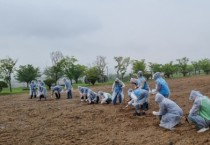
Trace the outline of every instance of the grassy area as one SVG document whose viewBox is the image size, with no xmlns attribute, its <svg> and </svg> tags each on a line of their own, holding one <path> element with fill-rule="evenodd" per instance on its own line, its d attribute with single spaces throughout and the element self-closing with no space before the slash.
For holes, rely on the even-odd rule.
<svg viewBox="0 0 210 145">
<path fill-rule="evenodd" d="M 20 87 L 16 88 L 12 88 L 12 90 L 11 94 L 9 88 L 3 88 L 2 92 L 0 92 L 0 96 L 7 95 L 18 94 L 25 93 L 29 93 L 29 89 L 23 88 L 24 87 Z M 87 84 L 82 83 L 78 84 L 73 84 L 73 88 L 76 89 L 79 87 L 77 86 L 89 87 L 94 85 L 90 84 Z M 109 81 L 111 82 L 101 83 L 97 83 L 93 86 L 109 85 L 112 85 L 113 83 L 113 81 Z M 46 86 L 46 87 L 49 92 L 48 86 Z"/>
<path fill-rule="evenodd" d="M 30 91 L 28 90 L 23 90 L 23 88 L 21 87 L 17 88 L 12 88 L 12 92 L 11 93 L 9 88 L 5 88 L 1 91 L 3 92 L 0 92 L 0 96 L 5 95 L 17 94 L 26 93 Z"/>
</svg>

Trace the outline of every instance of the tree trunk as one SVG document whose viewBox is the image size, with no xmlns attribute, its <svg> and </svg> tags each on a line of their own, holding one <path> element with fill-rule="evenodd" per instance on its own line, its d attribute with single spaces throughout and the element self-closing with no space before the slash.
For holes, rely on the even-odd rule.
<svg viewBox="0 0 210 145">
<path fill-rule="evenodd" d="M 12 92 L 11 81 L 9 81 L 10 93 Z"/>
</svg>

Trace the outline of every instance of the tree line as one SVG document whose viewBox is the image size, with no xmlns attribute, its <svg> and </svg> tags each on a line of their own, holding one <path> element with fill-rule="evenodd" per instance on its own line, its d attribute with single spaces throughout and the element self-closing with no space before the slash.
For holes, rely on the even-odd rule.
<svg viewBox="0 0 210 145">
<path fill-rule="evenodd" d="M 97 56 L 95 61 L 94 61 L 92 66 L 88 67 L 84 65 L 78 64 L 78 60 L 73 56 L 64 56 L 61 51 L 50 52 L 50 56 L 52 63 L 52 65 L 45 68 L 41 74 L 39 67 L 35 67 L 31 64 L 24 65 L 20 65 L 19 68 L 14 68 L 18 60 L 10 58 L 0 59 L 0 77 L 5 81 L 0 81 L 0 90 L 8 85 L 10 89 L 10 92 L 12 92 L 11 81 L 11 77 L 14 72 L 14 78 L 20 82 L 25 82 L 28 86 L 31 81 L 36 79 L 45 74 L 45 80 L 46 85 L 50 88 L 52 84 L 57 84 L 58 80 L 63 77 L 67 77 L 72 82 L 78 83 L 79 79 L 84 78 L 84 82 L 89 83 L 93 85 L 97 82 L 102 83 L 108 81 L 109 76 L 108 75 L 108 67 L 105 56 Z M 206 58 L 196 61 L 191 61 L 186 57 L 181 58 L 176 60 L 175 62 L 171 61 L 168 63 L 163 64 L 148 62 L 150 63 L 145 63 L 145 59 L 137 60 L 131 60 L 130 57 L 124 57 L 120 56 L 118 57 L 114 57 L 116 64 L 114 67 L 116 74 L 115 76 L 125 81 L 136 74 L 140 69 L 144 74 L 147 79 L 151 78 L 152 74 L 156 72 L 164 72 L 165 77 L 169 78 L 174 77 L 174 75 L 182 74 L 183 77 L 190 75 L 195 74 L 200 74 L 203 72 L 208 75 L 210 71 L 210 59 Z M 131 66 L 131 70 L 127 70 L 129 66 Z"/>
</svg>

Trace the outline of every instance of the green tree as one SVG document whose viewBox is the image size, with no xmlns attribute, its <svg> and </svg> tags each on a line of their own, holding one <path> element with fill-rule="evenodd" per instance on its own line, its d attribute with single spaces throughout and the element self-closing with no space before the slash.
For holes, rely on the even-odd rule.
<svg viewBox="0 0 210 145">
<path fill-rule="evenodd" d="M 192 73 L 193 71 L 194 73 L 194 66 L 192 65 L 187 65 L 187 70 L 190 76 Z"/>
<path fill-rule="evenodd" d="M 158 72 L 162 72 L 162 64 L 154 63 L 149 62 L 149 68 L 152 73 Z"/>
<path fill-rule="evenodd" d="M 198 71 L 200 75 L 200 68 L 201 70 L 200 66 L 199 61 L 192 61 L 191 63 L 193 67 L 195 76 L 197 71 Z"/>
<path fill-rule="evenodd" d="M 106 57 L 102 56 L 97 56 L 97 58 L 94 64 L 98 70 L 100 74 L 99 82 L 104 82 L 105 80 L 104 79 L 105 77 L 104 72 L 105 74 L 105 69 L 107 65 L 106 61 Z"/>
<path fill-rule="evenodd" d="M 88 69 L 87 69 L 86 74 L 86 78 L 93 86 L 98 79 L 99 79 L 100 75 L 100 73 L 96 67 L 92 67 Z"/>
<path fill-rule="evenodd" d="M 53 79 L 57 85 L 57 80 L 64 75 L 63 68 L 63 63 L 62 58 L 63 60 L 63 54 L 59 51 L 54 51 L 56 52 L 51 52 L 50 55 L 52 62 L 52 66 L 50 67 L 45 68 L 44 73 L 46 75 L 47 79 Z"/>
<path fill-rule="evenodd" d="M 72 56 L 70 57 L 67 56 L 65 57 L 61 60 L 63 67 L 64 73 L 71 81 L 71 83 L 74 77 L 74 70 L 75 64 L 77 61 L 77 59 L 76 58 Z"/>
<path fill-rule="evenodd" d="M 18 70 L 16 70 L 17 73 L 15 77 L 19 82 L 26 82 L 27 84 L 27 88 L 30 81 L 31 83 L 31 81 L 36 79 L 36 78 L 41 76 L 40 73 L 40 71 L 38 67 L 36 68 L 29 64 L 27 65 L 23 65 L 25 66 L 20 65 Z"/>
<path fill-rule="evenodd" d="M 62 64 L 60 63 L 55 66 L 53 66 L 45 68 L 44 73 L 45 74 L 47 79 L 51 79 L 54 80 L 55 84 L 57 84 L 58 79 L 62 77 L 64 75 L 62 67 Z"/>
<path fill-rule="evenodd" d="M 116 64 L 115 69 L 117 73 L 117 77 L 121 76 L 122 81 L 123 79 L 125 74 L 129 65 L 130 65 L 130 57 L 128 57 L 124 58 L 120 56 L 121 57 L 114 57 L 114 58 L 117 63 L 117 66 Z"/>
<path fill-rule="evenodd" d="M 132 67 L 133 73 L 138 73 L 138 71 L 142 70 L 140 71 L 145 72 L 146 68 L 146 64 L 144 59 L 140 60 L 142 61 L 137 60 L 133 60 L 132 63 Z"/>
<path fill-rule="evenodd" d="M 45 81 L 44 79 L 44 83 L 49 87 L 50 90 L 51 88 L 51 87 L 54 83 L 55 85 L 55 80 L 51 79 L 46 79 Z"/>
<path fill-rule="evenodd" d="M 180 73 L 182 73 L 184 77 L 185 77 L 188 72 L 187 67 L 189 59 L 186 57 L 184 57 L 180 59 L 177 59 L 179 68 L 180 68 Z"/>
<path fill-rule="evenodd" d="M 199 63 L 202 70 L 207 74 L 209 74 L 210 70 L 210 59 L 204 58 L 206 59 L 199 60 Z"/>
<path fill-rule="evenodd" d="M 12 58 L 8 58 L 4 59 L 0 59 L 0 73 L 2 74 L 0 74 L 7 83 L 8 85 L 9 83 L 10 92 L 12 92 L 11 81 L 11 74 L 14 72 L 16 63 L 17 63 L 17 60 L 13 60 Z"/>
<path fill-rule="evenodd" d="M 72 83 L 73 78 L 77 84 L 78 83 L 78 79 L 83 76 L 85 75 L 86 66 L 78 64 L 76 64 L 77 60 L 77 59 L 72 56 L 73 57 L 68 57 L 68 56 L 62 59 L 64 71 L 64 73 L 71 81 Z"/>
<path fill-rule="evenodd" d="M 175 72 L 175 68 L 173 64 L 173 61 L 172 61 L 168 63 L 167 63 L 162 66 L 162 71 L 163 71 L 165 76 L 168 78 L 170 78 L 173 74 Z"/>
<path fill-rule="evenodd" d="M 87 66 L 77 64 L 77 65 L 74 66 L 73 73 L 73 77 L 76 83 L 78 83 L 78 79 L 83 76 L 85 75 L 86 67 Z"/>
</svg>

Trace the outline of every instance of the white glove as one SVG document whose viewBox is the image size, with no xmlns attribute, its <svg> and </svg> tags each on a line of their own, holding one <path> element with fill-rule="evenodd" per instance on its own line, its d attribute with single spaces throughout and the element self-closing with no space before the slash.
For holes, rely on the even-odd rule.
<svg viewBox="0 0 210 145">
<path fill-rule="evenodd" d="M 154 94 L 152 95 L 156 94 L 156 89 L 152 89 L 151 94 Z"/>
<path fill-rule="evenodd" d="M 127 106 L 130 105 L 132 105 L 132 101 L 129 101 Z"/>
<path fill-rule="evenodd" d="M 158 112 L 154 111 L 153 112 L 152 111 L 153 115 L 159 115 Z"/>
<path fill-rule="evenodd" d="M 124 106 L 127 108 L 128 106 L 129 105 Z"/>
</svg>

